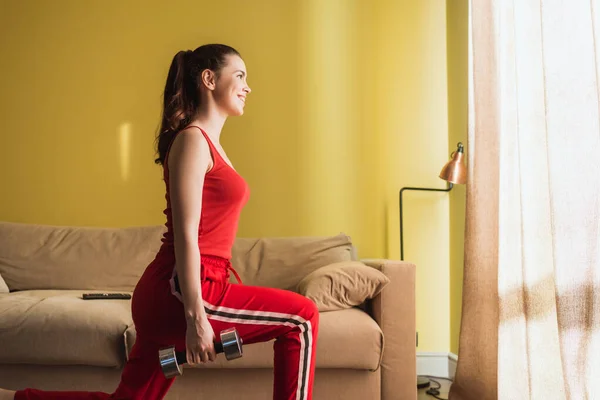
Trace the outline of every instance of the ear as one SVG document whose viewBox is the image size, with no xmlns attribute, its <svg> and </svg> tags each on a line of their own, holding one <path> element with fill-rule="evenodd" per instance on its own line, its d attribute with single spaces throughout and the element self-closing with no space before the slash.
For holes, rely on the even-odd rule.
<svg viewBox="0 0 600 400">
<path fill-rule="evenodd" d="M 206 88 L 210 90 L 214 90 L 216 85 L 216 77 L 213 71 L 209 69 L 206 69 L 202 71 L 201 75 L 201 79 L 202 83 Z"/>
</svg>

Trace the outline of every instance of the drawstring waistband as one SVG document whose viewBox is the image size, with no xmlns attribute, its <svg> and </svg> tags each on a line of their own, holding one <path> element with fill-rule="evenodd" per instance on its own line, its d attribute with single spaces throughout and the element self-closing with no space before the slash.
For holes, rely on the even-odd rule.
<svg viewBox="0 0 600 400">
<path fill-rule="evenodd" d="M 229 271 L 233 272 L 233 273 L 237 280 L 239 284 L 243 284 L 240 277 L 236 271 L 231 265 L 229 262 L 227 265 L 227 272 L 228 270 L 227 276 L 229 279 Z"/>
<path fill-rule="evenodd" d="M 213 276 L 214 273 L 219 270 L 226 272 L 226 278 L 229 279 L 231 273 L 233 273 L 237 280 L 239 284 L 243 284 L 241 279 L 239 275 L 236 270 L 232 266 L 230 260 L 222 257 L 205 254 L 201 254 L 201 263 L 205 270 L 207 276 Z M 207 271 L 208 270 L 216 271 L 215 272 Z"/>
<path fill-rule="evenodd" d="M 230 272 L 233 272 L 239 284 L 243 284 L 238 272 L 231 266 L 230 260 L 218 256 L 206 255 L 202 254 L 201 257 L 201 274 L 205 279 L 212 280 L 223 280 L 223 272 L 225 272 L 226 278 L 228 281 L 230 277 Z M 173 266 L 172 274 L 169 280 L 171 288 L 171 293 L 176 296 L 179 300 L 183 302 L 181 295 L 181 289 L 179 284 L 179 280 L 175 266 Z"/>
</svg>

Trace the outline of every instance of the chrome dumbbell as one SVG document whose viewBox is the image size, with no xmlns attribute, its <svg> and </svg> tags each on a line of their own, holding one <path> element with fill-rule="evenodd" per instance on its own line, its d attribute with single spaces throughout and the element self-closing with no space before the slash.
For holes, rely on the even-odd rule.
<svg viewBox="0 0 600 400">
<path fill-rule="evenodd" d="M 162 370 L 166 378 L 170 378 L 182 375 L 183 372 L 182 365 L 187 363 L 186 351 L 182 351 L 176 352 L 174 347 L 159 349 L 159 359 Z M 242 345 L 244 340 L 239 336 L 235 327 L 221 331 L 220 334 L 221 342 L 215 342 L 214 345 L 216 353 L 224 353 L 227 360 L 230 360 L 242 357 L 243 353 Z"/>
</svg>

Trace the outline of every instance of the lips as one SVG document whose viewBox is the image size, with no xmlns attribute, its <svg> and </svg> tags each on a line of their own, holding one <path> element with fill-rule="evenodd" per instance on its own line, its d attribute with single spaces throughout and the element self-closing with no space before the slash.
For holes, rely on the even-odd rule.
<svg viewBox="0 0 600 400">
<path fill-rule="evenodd" d="M 238 99 L 239 97 L 242 101 L 243 102 L 245 103 L 246 98 L 244 97 L 246 96 L 238 95 Z"/>
</svg>

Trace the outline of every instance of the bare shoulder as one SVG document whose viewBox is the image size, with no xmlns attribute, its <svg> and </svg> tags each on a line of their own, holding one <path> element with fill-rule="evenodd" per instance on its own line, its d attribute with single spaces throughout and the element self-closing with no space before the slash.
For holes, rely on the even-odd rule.
<svg viewBox="0 0 600 400">
<path fill-rule="evenodd" d="M 195 128 L 187 128 L 177 134 L 173 142 L 169 151 L 168 164 L 169 171 L 175 171 L 179 169 L 201 168 L 203 171 L 207 171 L 212 163 L 209 146 L 204 136 L 201 131 Z"/>
</svg>

